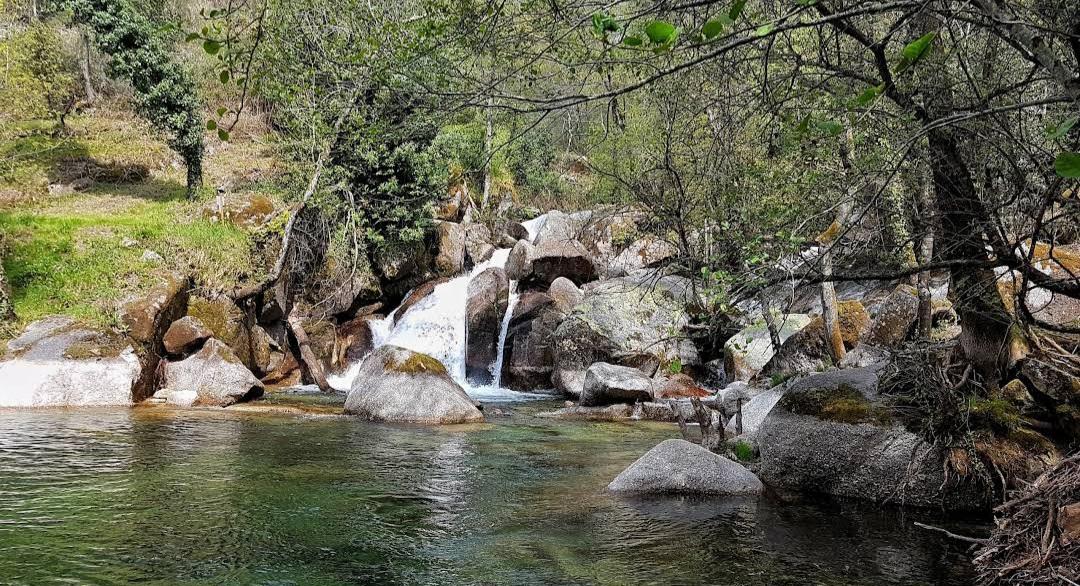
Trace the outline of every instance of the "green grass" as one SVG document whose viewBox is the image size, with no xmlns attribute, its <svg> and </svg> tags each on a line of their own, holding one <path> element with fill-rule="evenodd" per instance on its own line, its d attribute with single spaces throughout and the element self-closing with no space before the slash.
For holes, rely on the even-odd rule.
<svg viewBox="0 0 1080 586">
<path fill-rule="evenodd" d="M 67 314 L 86 322 L 102 325 L 115 324 L 118 308 L 125 297 L 145 290 L 158 281 L 156 276 L 166 269 L 195 274 L 201 282 L 213 284 L 235 283 L 249 268 L 248 234 L 234 228 L 200 220 L 180 221 L 183 204 L 143 202 L 117 214 L 103 215 L 88 213 L 37 213 L 28 211 L 0 212 L 0 232 L 5 235 L 4 267 L 10 284 L 15 312 L 23 322 L 54 314 Z M 145 250 L 152 250 L 164 257 L 165 263 L 157 264 L 140 260 Z M 124 246 L 125 239 L 135 240 L 134 246 Z"/>
<path fill-rule="evenodd" d="M 249 232 L 203 219 L 201 203 L 185 200 L 184 172 L 167 146 L 139 120 L 123 113 L 103 113 L 72 118 L 67 135 L 53 134 L 51 123 L 31 120 L 0 126 L 0 254 L 20 325 L 48 315 L 66 314 L 92 325 L 117 325 L 119 308 L 127 298 L 148 291 L 166 270 L 193 276 L 199 287 L 224 291 L 243 281 L 257 277 Z M 221 145 L 207 161 L 207 192 L 222 181 L 244 190 L 228 178 L 270 168 L 275 162 L 254 143 Z M 84 183 L 77 192 L 67 188 L 50 193 L 49 184 L 69 185 L 74 176 Z M 160 264 L 141 260 L 145 250 L 152 250 L 165 259 Z"/>
</svg>

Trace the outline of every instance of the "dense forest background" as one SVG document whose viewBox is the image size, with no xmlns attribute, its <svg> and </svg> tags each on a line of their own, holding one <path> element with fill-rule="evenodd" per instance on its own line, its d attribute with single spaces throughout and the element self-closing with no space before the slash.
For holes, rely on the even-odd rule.
<svg viewBox="0 0 1080 586">
<path fill-rule="evenodd" d="M 836 289 L 854 283 L 897 280 L 914 286 L 919 299 L 918 331 L 893 357 L 889 385 L 901 389 L 924 437 L 956 449 L 949 463 L 960 471 L 974 451 L 990 464 L 986 476 L 1016 474 L 1049 445 L 1074 447 L 1080 436 L 1080 125 L 1080 4 L 1066 0 L 976 0 L 552 1 L 154 0 L 4 0 L 0 25 L 0 202 L 6 275 L 0 272 L 0 312 L 10 326 L 58 311 L 108 322 L 111 304 L 145 284 L 143 247 L 166 251 L 169 265 L 195 274 L 198 287 L 226 294 L 239 304 L 274 290 L 341 316 L 354 309 L 361 291 L 428 238 L 447 205 L 489 228 L 551 210 L 637 210 L 646 218 L 643 227 L 675 248 L 665 268 L 690 279 L 704 301 L 694 314 L 695 342 L 717 349 L 754 314 L 779 315 L 799 288 L 818 287 L 831 361 L 845 360 Z M 256 231 L 187 220 L 242 194 L 245 210 L 286 209 Z M 93 230 L 131 236 L 139 245 L 104 244 Z M 955 315 L 958 337 L 941 332 L 935 315 Z M 995 438 L 976 446 L 972 429 L 991 429 Z M 949 307 L 934 304 L 933 290 L 948 287 Z M 415 283 L 381 293 L 397 302 Z M 56 199 L 67 190 L 86 192 L 78 201 Z M 1015 401 L 1017 379 L 1028 398 Z"/>
</svg>

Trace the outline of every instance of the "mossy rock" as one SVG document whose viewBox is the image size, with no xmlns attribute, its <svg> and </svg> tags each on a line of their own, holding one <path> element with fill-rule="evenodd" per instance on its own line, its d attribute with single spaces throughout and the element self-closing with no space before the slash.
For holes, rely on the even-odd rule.
<svg viewBox="0 0 1080 586">
<path fill-rule="evenodd" d="M 887 425 L 892 421 L 887 408 L 871 403 L 858 389 L 842 384 L 835 388 L 813 388 L 798 392 L 786 394 L 780 401 L 781 406 L 794 414 L 813 416 L 825 420 L 851 424 L 868 423 Z"/>
<path fill-rule="evenodd" d="M 412 353 L 402 360 L 400 360 L 398 355 L 391 356 L 386 365 L 386 368 L 397 372 L 411 374 L 427 373 L 436 374 L 447 374 L 445 366 L 433 357 L 420 353 Z"/>
</svg>

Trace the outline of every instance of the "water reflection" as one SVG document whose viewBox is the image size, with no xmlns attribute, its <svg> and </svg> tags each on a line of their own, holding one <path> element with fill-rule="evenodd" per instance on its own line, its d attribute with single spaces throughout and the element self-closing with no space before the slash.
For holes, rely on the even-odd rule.
<svg viewBox="0 0 1080 586">
<path fill-rule="evenodd" d="M 0 582 L 18 584 L 79 583 L 382 584 L 964 584 L 969 578 L 961 552 L 934 536 L 911 529 L 911 520 L 895 513 L 850 506 L 779 502 L 769 499 L 614 498 L 602 489 L 631 460 L 674 432 L 670 426 L 570 423 L 532 417 L 551 405 L 537 405 L 490 425 L 442 430 L 374 425 L 350 420 L 307 420 L 226 413 L 138 409 L 0 412 Z"/>
</svg>

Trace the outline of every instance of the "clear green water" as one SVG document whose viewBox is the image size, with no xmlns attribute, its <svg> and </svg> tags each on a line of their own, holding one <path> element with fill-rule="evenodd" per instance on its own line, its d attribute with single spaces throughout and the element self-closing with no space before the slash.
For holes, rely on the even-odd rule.
<svg viewBox="0 0 1080 586">
<path fill-rule="evenodd" d="M 910 525 L 921 517 L 846 505 L 782 504 L 772 499 L 624 499 L 605 494 L 602 488 L 625 466 L 658 441 L 678 434 L 672 426 L 559 422 L 533 417 L 552 404 L 515 406 L 514 417 L 493 417 L 490 425 L 438 429 L 380 426 L 350 420 L 158 409 L 0 412 L 0 584 L 41 584 L 586 584 L 609 585 L 662 584 L 964 584 L 970 580 L 962 550 Z"/>
</svg>

